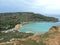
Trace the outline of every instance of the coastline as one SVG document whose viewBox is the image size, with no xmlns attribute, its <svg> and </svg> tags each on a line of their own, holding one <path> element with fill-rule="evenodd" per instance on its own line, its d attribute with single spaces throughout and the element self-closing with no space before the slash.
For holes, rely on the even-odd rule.
<svg viewBox="0 0 60 45">
<path fill-rule="evenodd" d="M 33 24 L 33 23 L 37 23 L 37 22 L 21 22 L 21 24 L 16 24 L 21 26 L 17 26 L 15 25 L 18 28 L 17 30 L 18 30 L 23 27 L 24 25 L 28 25 L 32 23 Z M 15 27 L 11 29 L 5 30 L 5 32 L 12 31 L 15 30 Z M 57 22 L 38 22 L 38 23 L 57 23 Z M 3 30 L 2 32 L 4 32 Z M 60 23 L 58 22 L 58 23 Z"/>
</svg>

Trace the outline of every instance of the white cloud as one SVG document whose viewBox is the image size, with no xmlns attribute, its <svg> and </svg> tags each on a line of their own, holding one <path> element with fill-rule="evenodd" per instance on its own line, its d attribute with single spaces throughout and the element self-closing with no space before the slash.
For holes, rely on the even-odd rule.
<svg viewBox="0 0 60 45">
<path fill-rule="evenodd" d="M 60 9 L 60 0 L 34 0 L 32 4 L 31 2 L 29 3 L 28 1 L 27 5 L 28 4 L 33 8 L 37 8 L 41 6 L 43 6 L 44 10 L 45 8 L 48 9 Z M 27 2 L 27 1 L 26 0 L 26 2 Z"/>
<path fill-rule="evenodd" d="M 35 10 L 39 10 L 38 11 L 40 10 L 41 12 L 50 13 L 59 13 L 60 7 L 60 0 L 34 0 L 33 3 L 30 4 L 31 8 Z"/>
<path fill-rule="evenodd" d="M 7 6 L 11 7 L 9 6 L 14 7 L 18 7 L 16 8 L 21 9 L 22 7 L 22 9 L 26 9 L 30 11 L 31 9 L 31 11 L 35 11 L 39 12 L 37 11 L 44 12 L 48 12 L 54 10 L 54 11 L 58 10 L 56 11 L 60 10 L 60 0 L 0 0 L 0 4 L 1 8 L 3 6 L 7 7 L 5 6 L 9 7 Z M 24 11 L 25 11 L 26 10 L 24 10 Z"/>
<path fill-rule="evenodd" d="M 28 9 L 28 7 L 36 9 L 35 8 L 43 7 L 41 8 L 48 9 L 54 9 L 58 8 L 59 10 L 60 6 L 60 0 L 0 0 L 0 2 L 5 3 L 7 5 L 11 4 L 14 5 L 18 6 L 19 8 L 19 5 L 23 5 L 21 6 L 25 5 Z M 28 6 L 27 7 L 27 5 L 28 5 Z"/>
<path fill-rule="evenodd" d="M 46 6 L 45 9 L 48 10 L 56 10 L 60 9 L 60 6 L 56 5 L 51 5 L 53 6 Z"/>
</svg>

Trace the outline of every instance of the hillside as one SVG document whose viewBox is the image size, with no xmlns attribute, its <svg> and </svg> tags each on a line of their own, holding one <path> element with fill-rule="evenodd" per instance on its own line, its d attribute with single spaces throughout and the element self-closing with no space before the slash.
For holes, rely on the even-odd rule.
<svg viewBox="0 0 60 45">
<path fill-rule="evenodd" d="M 39 22 L 43 21 L 50 22 L 48 21 L 53 22 L 57 22 L 59 20 L 56 18 L 52 17 L 48 17 L 41 14 L 37 14 L 30 12 L 19 12 L 15 13 L 0 13 L 0 31 L 3 30 L 11 29 L 12 28 L 17 24 L 21 24 L 21 22 L 33 22 L 38 21 Z"/>
<path fill-rule="evenodd" d="M 30 33 L 18 32 L 12 32 L 4 33 L 0 34 L 0 45 L 60 45 L 60 26 L 54 26 L 50 28 L 49 31 L 43 34 L 34 34 Z"/>
</svg>

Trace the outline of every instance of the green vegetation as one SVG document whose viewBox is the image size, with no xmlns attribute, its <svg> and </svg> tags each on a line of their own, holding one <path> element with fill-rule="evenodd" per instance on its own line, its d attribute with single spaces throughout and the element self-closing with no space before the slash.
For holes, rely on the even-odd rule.
<svg viewBox="0 0 60 45">
<path fill-rule="evenodd" d="M 47 45 L 43 42 L 38 43 L 34 40 L 29 40 L 25 41 L 21 41 L 20 44 L 25 45 Z"/>
<path fill-rule="evenodd" d="M 32 22 L 39 21 L 39 22 L 43 21 L 50 22 L 48 21 L 57 22 L 58 20 L 59 19 L 52 17 L 48 17 L 40 14 L 36 14 L 31 12 L 18 12 L 16 13 L 0 13 L 0 31 L 9 29 L 14 28 L 15 25 L 17 24 L 21 24 L 21 22 Z"/>
<path fill-rule="evenodd" d="M 49 31 L 44 34 L 38 34 L 28 33 L 15 31 L 14 33 L 14 31 L 6 33 L 1 33 L 0 36 L 0 45 L 2 43 L 6 45 L 14 45 L 14 43 L 17 45 L 51 45 L 56 44 L 57 41 L 57 44 L 60 44 L 60 33 L 59 29 L 60 31 L 59 27 L 59 25 L 57 28 L 59 30 L 56 30 L 56 28 L 55 29 L 56 31 L 52 30 L 53 31 L 55 32 L 51 33 Z M 53 26 L 53 28 L 54 28 L 54 27 Z M 59 42 L 58 43 L 58 41 L 59 41 Z M 7 43 L 8 42 L 10 43 Z M 12 42 L 12 43 L 11 44 L 11 42 Z M 52 43 L 53 42 L 55 43 Z"/>
<path fill-rule="evenodd" d="M 23 45 L 38 45 L 38 43 L 36 41 L 32 40 L 29 40 L 25 41 L 21 41 L 20 43 Z"/>
<path fill-rule="evenodd" d="M 16 39 L 15 40 L 19 42 L 19 43 L 16 44 L 19 45 L 47 45 L 43 42 L 37 43 L 36 40 L 33 40 L 29 39 L 25 41 L 20 40 L 16 40 L 17 39 L 25 39 L 30 36 L 33 36 L 35 34 L 31 33 L 19 32 L 9 32 L 7 33 L 1 33 L 0 36 L 0 43 L 4 42 L 8 42 L 12 39 Z M 5 45 L 14 45 L 14 43 L 10 44 L 6 43 Z M 3 38 L 3 39 L 2 40 L 2 38 Z"/>
<path fill-rule="evenodd" d="M 10 41 L 10 39 L 14 38 L 18 38 L 22 39 L 23 38 L 27 38 L 28 36 L 32 36 L 33 34 L 34 33 L 30 33 L 18 32 L 10 32 L 8 33 L 4 33 L 0 34 L 0 39 L 4 38 L 2 39 L 4 40 L 0 40 L 0 42 L 3 42 Z"/>
<path fill-rule="evenodd" d="M 13 44 L 5 44 L 8 45 L 15 45 Z"/>
<path fill-rule="evenodd" d="M 48 42 L 48 40 L 54 38 L 56 36 L 56 34 L 60 34 L 60 33 L 58 33 L 58 31 L 55 32 L 54 33 L 49 33 L 48 32 L 44 34 L 42 34 L 38 36 L 38 35 L 36 35 L 37 37 L 33 37 L 34 34 L 33 33 L 25 33 L 25 32 L 12 31 L 7 33 L 3 33 L 1 31 L 8 30 L 8 29 L 11 29 L 14 28 L 16 24 L 21 24 L 22 22 L 37 22 L 38 21 L 38 22 L 44 22 L 45 21 L 45 22 L 57 22 L 58 20 L 57 18 L 54 18 L 54 17 L 48 17 L 40 14 L 31 13 L 31 12 L 17 12 L 17 13 L 0 13 L 0 44 L 1 42 L 10 42 L 11 39 L 14 39 L 15 41 L 20 42 L 17 45 L 46 45 L 46 42 Z M 14 43 L 11 44 L 8 44 L 6 43 L 6 45 L 14 45 Z M 27 37 L 32 36 L 30 38 Z M 23 40 L 20 40 L 20 39 L 23 39 Z M 18 41 L 17 39 L 19 39 Z M 25 40 L 24 39 L 25 39 Z M 23 40 L 24 40 L 24 41 Z"/>
<path fill-rule="evenodd" d="M 46 45 L 46 44 L 42 42 L 40 43 L 38 43 L 34 40 L 29 40 L 25 41 L 18 41 L 20 42 L 16 45 Z M 8 45 L 15 45 L 13 44 L 5 44 Z"/>
</svg>

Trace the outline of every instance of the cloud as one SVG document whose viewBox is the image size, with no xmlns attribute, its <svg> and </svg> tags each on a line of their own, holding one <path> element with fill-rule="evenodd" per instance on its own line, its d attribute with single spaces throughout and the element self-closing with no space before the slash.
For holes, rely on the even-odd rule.
<svg viewBox="0 0 60 45">
<path fill-rule="evenodd" d="M 53 12 L 56 12 L 57 11 L 58 12 L 60 10 L 60 0 L 0 0 L 0 10 L 3 10 L 3 11 L 6 10 L 7 11 L 7 10 L 11 10 L 11 11 L 30 11 L 31 12 L 51 13 L 53 11 Z M 5 9 L 3 10 L 3 9 Z"/>
</svg>

